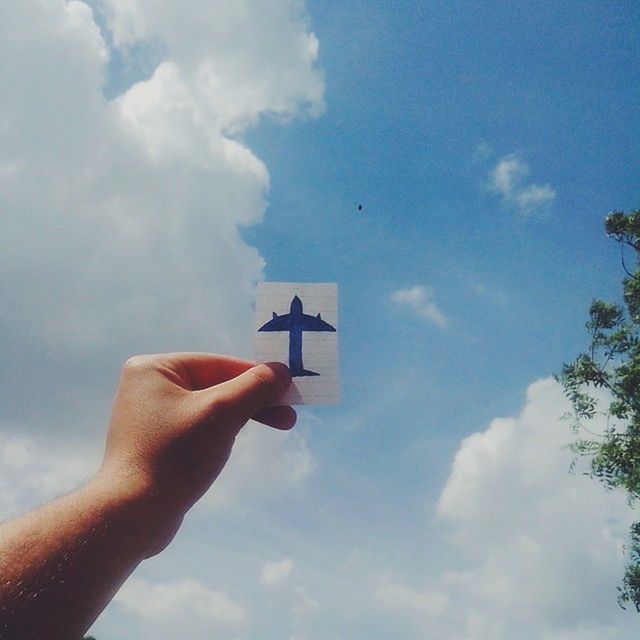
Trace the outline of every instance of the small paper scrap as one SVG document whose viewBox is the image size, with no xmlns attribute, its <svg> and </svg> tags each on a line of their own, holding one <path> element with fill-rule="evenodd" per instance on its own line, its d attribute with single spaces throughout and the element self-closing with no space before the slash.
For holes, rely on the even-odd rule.
<svg viewBox="0 0 640 640">
<path fill-rule="evenodd" d="M 277 404 L 314 405 L 338 404 L 340 399 L 338 368 L 338 284 L 280 283 L 258 283 L 256 306 L 255 361 L 260 362 L 281 362 L 289 366 L 292 376 L 292 385 Z"/>
</svg>

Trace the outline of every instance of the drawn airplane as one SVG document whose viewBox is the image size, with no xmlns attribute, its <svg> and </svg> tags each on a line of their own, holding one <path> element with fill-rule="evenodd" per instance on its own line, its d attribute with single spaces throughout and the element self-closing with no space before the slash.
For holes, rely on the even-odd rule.
<svg viewBox="0 0 640 640">
<path fill-rule="evenodd" d="M 337 332 L 334 327 L 322 319 L 320 313 L 316 316 L 309 315 L 303 313 L 303 305 L 301 300 L 296 294 L 292 300 L 290 307 L 290 313 L 278 316 L 274 311 L 272 319 L 259 328 L 258 331 L 271 332 L 278 332 L 285 331 L 289 332 L 289 366 L 292 377 L 311 376 L 317 376 L 321 374 L 304 369 L 302 357 L 302 335 L 304 331 L 321 332 Z"/>
</svg>

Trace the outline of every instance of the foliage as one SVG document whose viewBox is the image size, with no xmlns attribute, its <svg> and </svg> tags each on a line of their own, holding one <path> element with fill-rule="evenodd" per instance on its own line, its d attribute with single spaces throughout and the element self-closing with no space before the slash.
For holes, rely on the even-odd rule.
<svg viewBox="0 0 640 640">
<path fill-rule="evenodd" d="M 571 447 L 576 456 L 590 458 L 590 475 L 604 483 L 609 489 L 622 488 L 626 492 L 631 505 L 640 497 L 640 209 L 628 214 L 616 211 L 605 218 L 605 232 L 620 244 L 622 267 L 625 273 L 623 280 L 623 304 L 619 305 L 598 300 L 592 302 L 586 327 L 589 333 L 590 341 L 587 351 L 579 354 L 573 362 L 564 365 L 561 373 L 558 377 L 572 406 L 573 427 L 577 438 Z M 640 521 L 632 524 L 627 552 L 629 559 L 621 585 L 618 589 L 618 602 L 623 608 L 630 602 L 640 613 Z M 608 424 L 603 434 L 594 433 L 586 426 L 593 418 L 604 413 Z M 599 389 L 607 390 L 611 400 L 603 411 L 595 397 Z M 635 261 L 634 269 L 630 271 L 625 260 L 625 252 L 631 248 Z"/>
</svg>

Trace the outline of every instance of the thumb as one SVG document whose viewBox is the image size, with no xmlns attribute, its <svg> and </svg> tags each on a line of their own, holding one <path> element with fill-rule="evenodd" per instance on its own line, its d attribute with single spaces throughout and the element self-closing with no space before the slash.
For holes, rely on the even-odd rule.
<svg viewBox="0 0 640 640">
<path fill-rule="evenodd" d="M 233 430 L 238 429 L 260 410 L 274 404 L 288 388 L 291 382 L 291 375 L 287 366 L 278 362 L 256 365 L 238 376 L 217 385 L 207 390 L 212 408 L 216 407 L 216 412 Z"/>
</svg>

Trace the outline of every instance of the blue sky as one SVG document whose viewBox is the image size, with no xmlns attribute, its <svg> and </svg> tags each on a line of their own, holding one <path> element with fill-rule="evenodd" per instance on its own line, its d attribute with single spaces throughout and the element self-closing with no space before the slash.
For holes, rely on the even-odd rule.
<svg viewBox="0 0 640 640">
<path fill-rule="evenodd" d="M 345 405 L 336 413 L 362 412 L 371 392 L 361 387 L 362 376 L 383 386 L 391 373 L 405 389 L 380 412 L 378 433 L 386 434 L 389 421 L 406 425 L 392 444 L 410 446 L 418 438 L 438 436 L 453 446 L 470 426 L 478 427 L 497 415 L 510 415 L 518 408 L 528 381 L 554 373 L 583 346 L 585 313 L 593 296 L 617 296 L 620 276 L 617 248 L 603 235 L 603 217 L 609 210 L 638 207 L 637 106 L 639 79 L 637 42 L 638 8 L 628 2 L 617 6 L 540 3 L 403 3 L 391 6 L 364 2 L 316 4 L 309 7 L 321 46 L 320 60 L 327 77 L 327 111 L 320 120 L 283 126 L 268 124 L 249 134 L 250 143 L 271 169 L 272 184 L 266 221 L 246 234 L 267 259 L 267 279 L 340 281 L 344 312 Z M 547 208 L 525 216 L 505 205 L 489 187 L 491 169 L 511 154 L 530 165 L 529 182 L 552 185 L 557 195 Z M 392 290 L 422 284 L 434 287 L 436 301 L 451 322 L 445 331 L 388 303 Z M 389 446 L 374 436 L 372 455 Z"/>
<path fill-rule="evenodd" d="M 299 640 L 418 638 L 466 640 L 621 640 L 637 629 L 636 615 L 618 610 L 614 591 L 623 569 L 622 545 L 633 514 L 621 497 L 568 472 L 569 426 L 557 420 L 567 407 L 552 376 L 584 346 L 587 308 L 594 297 L 618 298 L 621 275 L 618 248 L 602 232 L 606 213 L 639 207 L 640 8 L 634 2 L 325 2 L 197 0 L 178 7 L 167 0 L 28 1 L 0 9 L 0 84 L 7 92 L 0 105 L 0 196 L 5 214 L 0 224 L 0 353 L 19 367 L 0 381 L 0 515 L 11 516 L 83 481 L 98 464 L 118 369 L 132 352 L 202 350 L 251 355 L 252 308 L 257 280 L 339 282 L 343 402 L 336 408 L 304 408 L 291 435 L 248 427 L 227 470 L 165 554 L 144 564 L 93 628 L 97 637 L 174 639 L 180 635 Z"/>
</svg>

